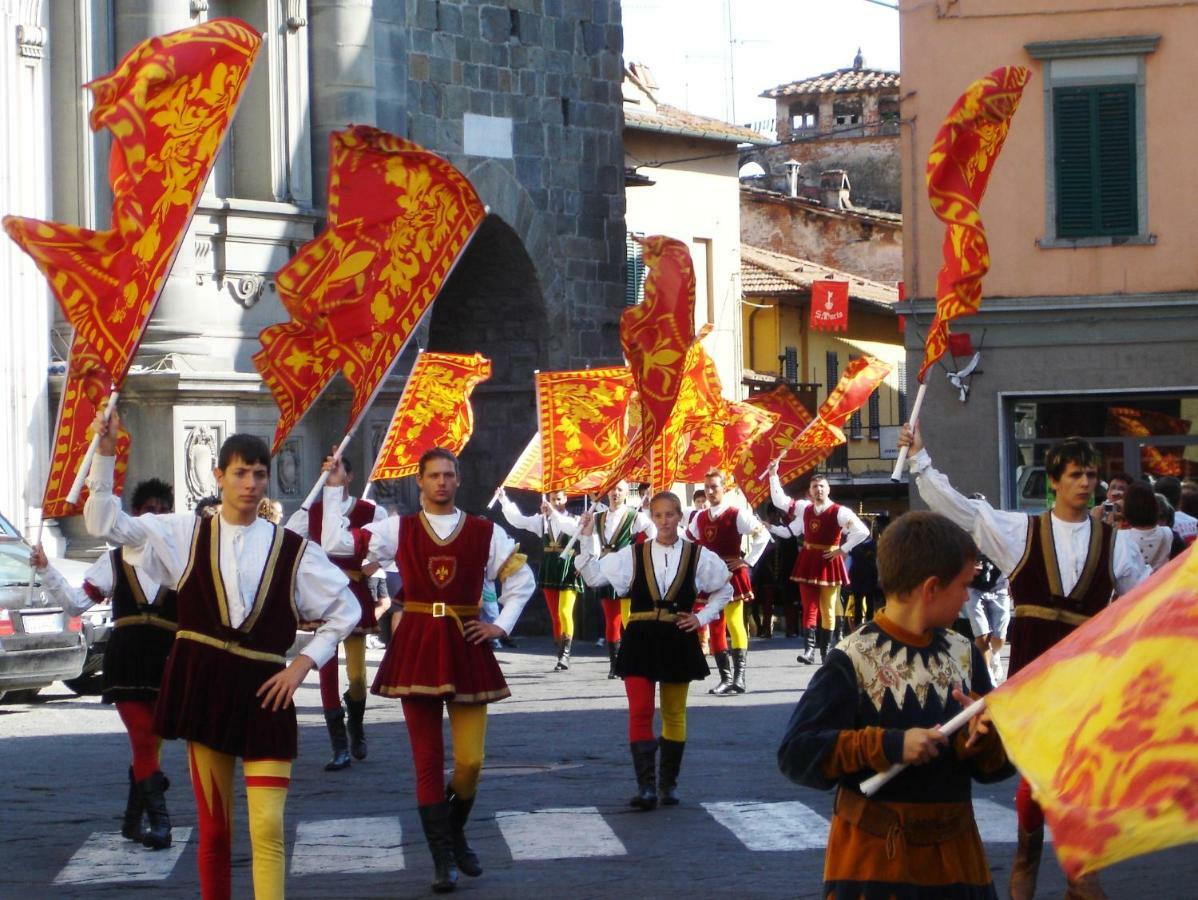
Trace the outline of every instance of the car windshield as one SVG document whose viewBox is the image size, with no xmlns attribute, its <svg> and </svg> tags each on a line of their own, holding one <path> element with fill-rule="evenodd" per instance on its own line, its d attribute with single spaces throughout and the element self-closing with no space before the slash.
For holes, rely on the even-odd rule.
<svg viewBox="0 0 1198 900">
<path fill-rule="evenodd" d="M 4 585 L 18 583 L 26 585 L 29 581 L 29 547 L 20 541 L 12 540 L 0 540 L 0 585 Z"/>
<path fill-rule="evenodd" d="M 0 513 L 0 534 L 7 535 L 13 537 L 20 538 L 20 532 Z"/>
</svg>

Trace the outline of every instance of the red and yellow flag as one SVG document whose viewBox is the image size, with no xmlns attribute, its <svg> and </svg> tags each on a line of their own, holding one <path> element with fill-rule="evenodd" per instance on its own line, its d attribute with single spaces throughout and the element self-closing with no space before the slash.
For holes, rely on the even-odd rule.
<svg viewBox="0 0 1198 900">
<path fill-rule="evenodd" d="M 853 413 L 866 403 L 869 397 L 888 376 L 892 368 L 890 364 L 871 356 L 862 356 L 849 363 L 834 389 L 820 406 L 815 419 L 811 421 L 783 456 L 779 467 L 780 477 L 785 483 L 815 467 L 837 447 L 847 441 L 842 429 Z"/>
<path fill-rule="evenodd" d="M 712 469 L 725 473 L 733 481 L 737 481 L 735 473 L 739 471 L 743 459 L 747 458 L 752 445 L 774 429 L 780 418 L 779 414 L 758 407 L 748 402 L 727 402 L 725 410 L 726 424 L 693 430 L 690 434 L 674 480 L 693 483 L 701 482 Z"/>
<path fill-rule="evenodd" d="M 1185 435 L 1190 433 L 1191 421 L 1156 411 L 1138 409 L 1130 407 L 1107 407 L 1107 434 L 1146 437 L 1157 435 Z M 1184 446 L 1154 446 L 1148 445 L 1141 448 L 1141 463 L 1144 473 L 1155 476 L 1185 477 Z"/>
<path fill-rule="evenodd" d="M 729 408 L 729 403 L 722 395 L 722 385 L 713 361 L 700 343 L 696 342 L 687 351 L 685 368 L 675 404 L 664 427 L 654 443 L 648 462 L 649 481 L 654 491 L 667 490 L 676 482 L 682 480 L 702 481 L 707 469 L 695 479 L 687 479 L 685 470 L 698 468 L 700 456 L 718 457 L 717 465 L 723 461 L 723 431 L 735 418 Z M 691 443 L 695 444 L 694 459 L 689 461 Z"/>
<path fill-rule="evenodd" d="M 768 482 L 761 477 L 772 460 L 782 457 L 794 444 L 812 418 L 811 412 L 804 406 L 791 388 L 781 384 L 772 391 L 751 396 L 745 403 L 777 417 L 774 425 L 748 446 L 747 451 L 732 468 L 732 475 L 754 508 L 770 499 Z M 785 483 L 789 474 L 783 465 L 779 471 Z"/>
<path fill-rule="evenodd" d="M 1011 759 L 1031 785 L 1034 797 L 1043 808 L 1061 867 L 1073 878 L 1134 856 L 1198 840 L 1198 708 L 1190 662 L 1198 649 L 1198 553 L 1189 550 L 1086 623 L 987 696 L 986 701 Z"/>
<path fill-rule="evenodd" d="M 626 413 L 633 386 L 631 373 L 626 366 L 593 369 L 536 373 L 535 379 L 540 425 L 543 492 L 565 489 L 611 468 L 626 444 Z"/>
<path fill-rule="evenodd" d="M 4 219 L 4 229 L 41 268 L 66 318 L 120 387 L 171 267 L 260 48 L 261 35 L 238 19 L 221 18 L 141 42 L 127 54 L 115 71 L 86 85 L 95 96 L 89 122 L 94 131 L 107 127 L 113 138 L 110 173 L 113 192 L 112 228 L 104 231 L 10 216 Z"/>
<path fill-rule="evenodd" d="M 503 488 L 526 490 L 544 494 L 542 483 L 542 438 L 540 432 L 534 434 L 525 448 L 502 483 Z"/>
<path fill-rule="evenodd" d="M 378 455 L 369 481 L 397 479 L 418 473 L 420 455 L 435 447 L 443 447 L 458 455 L 465 446 L 473 431 L 473 413 L 469 397 L 476 386 L 492 376 L 492 362 L 478 354 L 467 355 L 424 352 L 420 355 L 409 377 Z"/>
<path fill-rule="evenodd" d="M 50 470 L 42 503 L 42 518 L 62 518 L 80 514 L 88 492 L 85 486 L 76 505 L 68 503 L 68 497 L 93 435 L 92 426 L 96 415 L 103 407 L 113 388 L 112 377 L 89 345 L 76 334 L 72 344 L 52 449 Z M 130 444 L 130 435 L 122 428 L 118 439 L 114 491 L 116 495 L 122 494 Z"/>
<path fill-rule="evenodd" d="M 630 437 L 624 451 L 613 467 L 604 489 L 629 476 L 650 457 L 669 420 L 685 378 L 689 350 L 696 341 L 694 325 L 695 297 L 695 274 L 689 251 L 683 242 L 666 236 L 657 235 L 641 239 L 643 258 L 648 270 L 644 285 L 644 301 L 622 313 L 620 329 L 622 350 L 629 365 L 638 397 L 640 426 Z"/>
<path fill-rule="evenodd" d="M 354 391 L 347 433 L 364 412 L 483 219 L 486 210 L 470 182 L 452 164 L 410 142 L 371 127 L 357 126 L 331 134 L 328 185 L 328 220 L 326 228 L 279 271 L 276 286 L 292 321 L 266 328 L 259 336 L 264 348 L 253 359 L 281 410 L 274 443 L 276 450 L 340 368 Z"/>
<path fill-rule="evenodd" d="M 936 313 L 926 339 L 925 357 L 918 376 L 922 383 L 928 370 L 947 350 L 950 321 L 960 316 L 976 314 L 981 304 L 981 281 L 991 265 L 985 231 L 978 209 L 1031 71 L 1024 67 L 1012 66 L 999 68 L 974 82 L 956 101 L 938 132 L 927 159 L 926 177 L 930 202 L 934 215 L 946 224 L 943 251 L 944 262 L 937 278 Z"/>
</svg>

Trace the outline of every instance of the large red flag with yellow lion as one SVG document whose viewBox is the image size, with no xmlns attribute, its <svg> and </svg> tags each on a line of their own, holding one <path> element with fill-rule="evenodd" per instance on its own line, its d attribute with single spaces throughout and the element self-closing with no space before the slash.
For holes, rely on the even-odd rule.
<svg viewBox="0 0 1198 900">
<path fill-rule="evenodd" d="M 347 433 L 369 404 L 487 212 L 470 182 L 449 162 L 408 141 L 364 125 L 331 134 L 327 226 L 277 273 L 277 288 L 292 321 L 264 329 L 259 338 L 264 348 L 253 359 L 282 412 L 273 442 L 276 450 L 323 390 L 337 370 L 341 370 L 354 391 Z"/>
<path fill-rule="evenodd" d="M 1061 867 L 1073 878 L 1125 859 L 1198 839 L 1198 706 L 1190 663 L 1198 647 L 1198 553 L 1191 549 L 1059 642 L 985 698 L 1011 760 L 1031 785 L 1034 798 L 1043 808 Z"/>
<path fill-rule="evenodd" d="M 949 322 L 959 316 L 975 314 L 980 307 L 982 279 L 990 267 L 989 247 L 978 208 L 1031 72 L 1020 66 L 1001 67 L 974 82 L 956 101 L 937 134 L 927 159 L 926 176 L 930 203 L 934 214 L 946 224 L 942 265 L 937 280 L 935 316 L 926 338 L 925 355 L 918 377 L 923 383 L 928 369 L 942 356 L 948 346 Z"/>
</svg>

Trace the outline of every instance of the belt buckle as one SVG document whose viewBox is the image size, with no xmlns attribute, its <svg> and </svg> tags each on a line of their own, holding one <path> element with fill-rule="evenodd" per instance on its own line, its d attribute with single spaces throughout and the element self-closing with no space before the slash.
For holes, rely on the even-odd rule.
<svg viewBox="0 0 1198 900">
<path fill-rule="evenodd" d="M 441 618 L 446 616 L 446 604 L 443 602 L 434 602 L 432 605 L 432 610 L 431 615 L 435 618 Z"/>
</svg>

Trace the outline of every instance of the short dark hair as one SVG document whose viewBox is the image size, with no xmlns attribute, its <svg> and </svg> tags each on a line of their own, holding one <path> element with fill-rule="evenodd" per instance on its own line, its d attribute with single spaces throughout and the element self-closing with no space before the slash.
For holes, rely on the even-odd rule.
<svg viewBox="0 0 1198 900">
<path fill-rule="evenodd" d="M 351 460 L 347 457 L 341 457 L 340 461 L 344 471 L 348 475 L 353 475 L 353 466 Z"/>
<path fill-rule="evenodd" d="M 1163 494 L 1175 510 L 1180 504 L 1182 489 L 1181 481 L 1177 478 L 1172 476 L 1163 476 L 1156 479 L 1154 486 L 1155 492 Z"/>
<path fill-rule="evenodd" d="M 1126 485 L 1130 485 L 1133 480 L 1130 475 L 1124 472 L 1118 472 L 1111 474 L 1107 480 L 1109 491 L 1109 485 L 1116 481 L 1121 481 Z"/>
<path fill-rule="evenodd" d="M 1071 436 L 1052 446 L 1047 452 L 1044 465 L 1046 473 L 1051 480 L 1056 481 L 1060 479 L 1069 463 L 1075 463 L 1083 468 L 1097 467 L 1101 460 L 1099 453 L 1090 442 L 1081 437 Z"/>
<path fill-rule="evenodd" d="M 706 494 L 704 489 L 700 488 L 695 490 L 693 494 L 693 498 L 702 498 L 706 499 Z"/>
<path fill-rule="evenodd" d="M 968 533 L 942 515 L 926 511 L 914 511 L 902 515 L 887 527 L 877 543 L 877 563 L 880 582 L 887 596 L 902 596 L 914 590 L 930 577 L 934 577 L 942 584 L 947 584 L 960 575 L 965 566 L 978 558 L 978 548 Z"/>
<path fill-rule="evenodd" d="M 1140 480 L 1131 483 L 1124 495 L 1122 517 L 1127 524 L 1134 527 L 1149 527 L 1157 524 L 1158 510 L 1155 492 L 1152 485 L 1146 481 Z"/>
<path fill-rule="evenodd" d="M 131 501 L 131 508 L 136 511 L 141 508 L 151 499 L 156 499 L 164 501 L 165 505 L 174 508 L 174 493 L 171 485 L 157 478 L 152 478 L 139 482 L 134 490 Z"/>
<path fill-rule="evenodd" d="M 1182 512 L 1194 517 L 1198 517 L 1198 492 L 1188 491 L 1182 493 L 1180 504 L 1177 508 Z"/>
<path fill-rule="evenodd" d="M 256 435 L 244 433 L 235 433 L 226 438 L 220 449 L 218 457 L 218 468 L 224 472 L 235 458 L 247 465 L 264 465 L 269 473 L 271 466 L 271 459 L 269 446 L 262 438 Z"/>
<path fill-rule="evenodd" d="M 419 459 L 418 466 L 418 474 L 423 475 L 427 463 L 434 459 L 444 459 L 452 462 L 456 474 L 460 475 L 460 470 L 457 456 L 451 451 L 443 447 L 434 447 L 422 453 Z"/>
<path fill-rule="evenodd" d="M 653 505 L 660 500 L 670 502 L 674 504 L 678 513 L 681 515 L 682 511 L 682 506 L 681 501 L 676 494 L 670 491 L 659 491 L 651 497 L 649 506 L 651 510 Z"/>
</svg>

